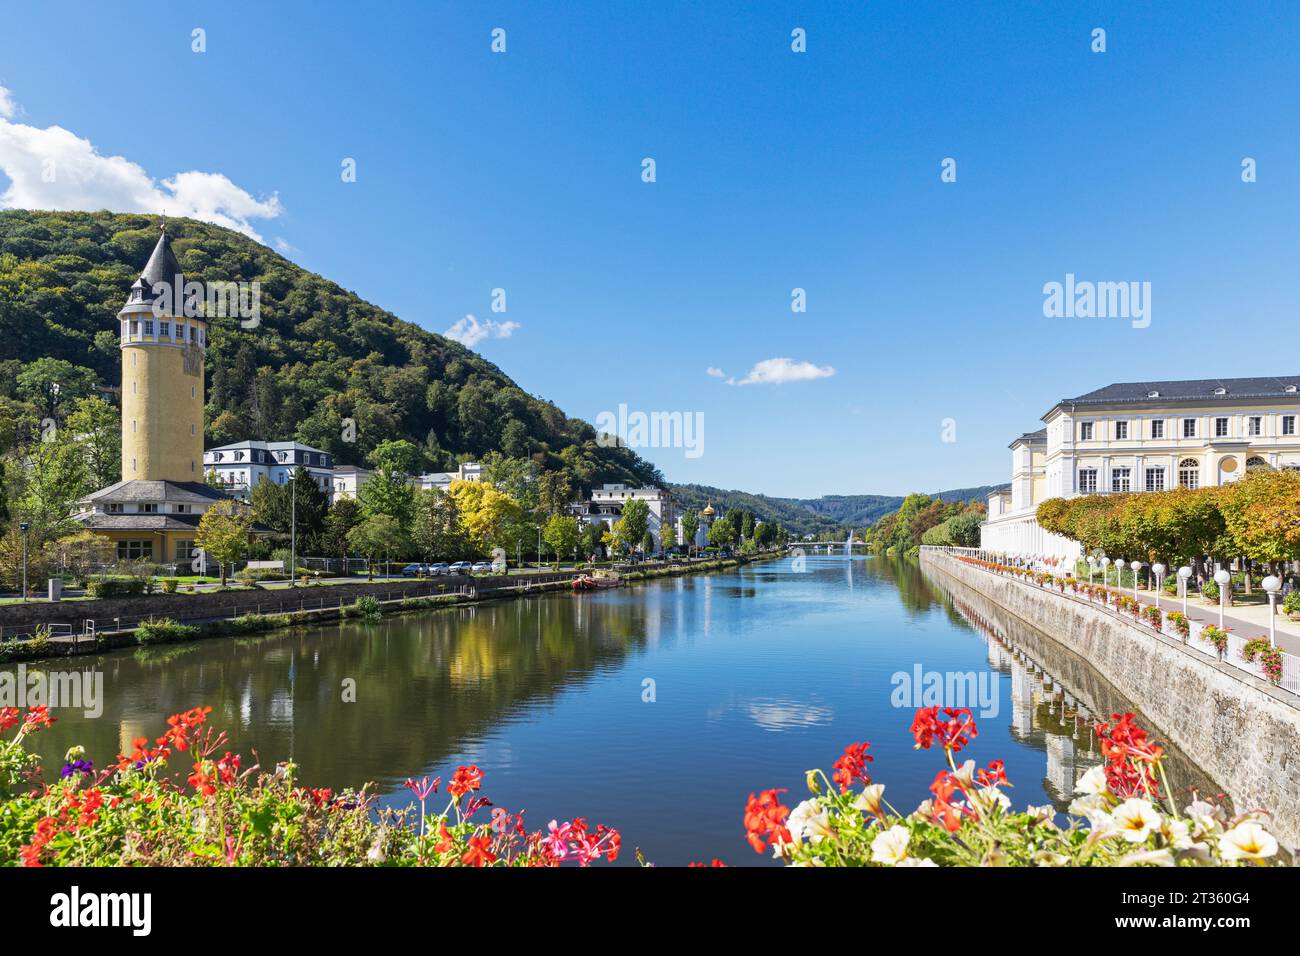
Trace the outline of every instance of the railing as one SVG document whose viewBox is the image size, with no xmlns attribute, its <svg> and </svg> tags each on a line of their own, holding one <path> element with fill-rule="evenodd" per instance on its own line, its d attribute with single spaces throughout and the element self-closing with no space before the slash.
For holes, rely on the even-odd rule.
<svg viewBox="0 0 1300 956">
<path fill-rule="evenodd" d="M 1184 650 L 1194 656 L 1203 655 L 1300 697 L 1300 657 L 1279 649 L 1282 675 L 1275 681 L 1268 676 L 1258 659 L 1247 661 L 1242 654 L 1248 639 L 1229 631 L 1223 652 L 1203 637 L 1205 628 L 1217 625 L 1188 619 L 1188 635 L 1182 636 L 1169 620 L 1169 611 L 1159 607 L 1161 627 L 1157 628 L 1147 617 L 1147 610 L 1159 605 L 1145 603 L 1123 590 L 1057 575 L 1032 565 L 1008 565 L 977 556 L 982 549 L 923 546 L 922 551 L 947 553 L 986 572 L 1015 578 L 1030 586 L 1050 591 L 1063 597 L 1093 606 L 1126 623 L 1145 628 L 1180 643 Z M 1122 611 L 1114 606 L 1116 598 L 1124 600 L 1127 610 Z"/>
</svg>

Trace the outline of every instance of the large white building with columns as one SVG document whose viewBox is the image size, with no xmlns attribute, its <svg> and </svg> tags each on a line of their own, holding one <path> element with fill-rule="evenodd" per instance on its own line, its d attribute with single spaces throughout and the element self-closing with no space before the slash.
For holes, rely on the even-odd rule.
<svg viewBox="0 0 1300 956">
<path fill-rule="evenodd" d="M 981 529 L 981 545 L 985 549 L 1016 554 L 1072 559 L 1080 556 L 1079 544 L 1043 530 L 1034 519 L 1037 506 L 1046 499 L 1091 494 L 1125 493 L 1225 484 L 1238 479 L 1251 467 L 1300 469 L 1300 377 L 1294 376 L 1113 384 L 1077 397 L 1060 400 L 1042 417 L 1045 427 L 1013 440 L 1011 490 L 990 494 L 988 519 Z"/>
</svg>

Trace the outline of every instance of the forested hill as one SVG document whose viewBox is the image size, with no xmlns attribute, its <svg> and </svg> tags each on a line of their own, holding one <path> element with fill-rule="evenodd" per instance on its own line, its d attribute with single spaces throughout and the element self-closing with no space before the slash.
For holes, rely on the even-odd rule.
<svg viewBox="0 0 1300 956">
<path fill-rule="evenodd" d="M 206 446 L 249 438 L 302 441 L 334 453 L 340 463 L 364 464 L 369 451 L 386 439 L 407 439 L 423 451 L 422 468 L 438 470 L 494 449 L 516 458 L 531 456 L 544 468 L 564 468 L 575 485 L 585 486 L 606 481 L 663 482 L 657 469 L 626 448 L 598 447 L 592 425 L 568 417 L 552 403 L 524 393 L 503 371 L 458 343 L 406 322 L 235 231 L 189 219 L 168 219 L 167 230 L 187 282 L 261 282 L 260 327 L 245 330 L 234 317 L 210 322 L 207 373 Z M 17 378 L 24 365 L 46 356 L 90 369 L 99 386 L 117 386 L 121 375 L 116 315 L 158 240 L 159 217 L 143 215 L 0 210 L 0 398 L 20 398 Z M 355 442 L 344 441 L 344 418 L 356 421 Z"/>
<path fill-rule="evenodd" d="M 673 486 L 674 495 L 683 506 L 698 509 L 710 502 L 719 514 L 737 508 L 752 512 L 761 520 L 775 520 L 799 536 L 830 534 L 839 536 L 850 528 L 863 529 L 902 505 L 905 496 L 873 495 L 835 495 L 813 499 L 781 498 L 694 484 Z M 988 485 L 939 492 L 932 497 L 949 502 L 964 502 L 973 499 L 983 503 L 989 493 L 1006 485 Z"/>
</svg>

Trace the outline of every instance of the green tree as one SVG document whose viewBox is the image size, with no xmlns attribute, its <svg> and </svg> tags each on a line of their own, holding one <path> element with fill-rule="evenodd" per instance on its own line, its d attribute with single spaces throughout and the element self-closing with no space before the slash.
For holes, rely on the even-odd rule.
<svg viewBox="0 0 1300 956">
<path fill-rule="evenodd" d="M 708 535 L 710 545 L 717 548 L 729 548 L 733 546 L 736 540 L 736 531 L 730 520 L 724 517 L 717 520 L 711 525 Z"/>
<path fill-rule="evenodd" d="M 439 559 L 458 559 L 470 553 L 468 539 L 453 498 L 440 490 L 428 489 L 416 493 L 411 537 L 417 553 L 424 561 L 429 562 Z"/>
<path fill-rule="evenodd" d="M 84 458 L 86 477 L 91 490 L 101 489 L 121 480 L 121 436 L 120 417 L 117 408 L 97 397 L 78 399 L 65 427 L 79 446 Z"/>
<path fill-rule="evenodd" d="M 700 522 L 698 514 L 694 509 L 687 509 L 682 517 L 682 524 L 683 544 L 686 545 L 690 554 L 694 553 L 696 538 Z"/>
<path fill-rule="evenodd" d="M 621 527 L 618 537 L 630 547 L 643 546 L 645 537 L 648 531 L 649 507 L 645 501 L 640 499 L 633 499 L 628 501 L 623 505 L 620 519 L 618 523 Z"/>
<path fill-rule="evenodd" d="M 347 535 L 349 546 L 368 560 L 368 579 L 373 579 L 375 562 L 381 557 L 390 558 L 395 554 L 401 555 L 408 542 L 401 526 L 395 518 L 386 514 L 376 514 L 367 518 L 349 531 Z"/>
<path fill-rule="evenodd" d="M 348 557 L 348 533 L 363 520 L 361 505 L 357 500 L 349 497 L 342 497 L 335 500 L 329 508 L 325 518 L 320 544 L 323 554 L 331 557 L 344 558 Z"/>
<path fill-rule="evenodd" d="M 542 531 L 542 538 L 555 555 L 557 563 L 566 555 L 573 555 L 580 543 L 580 533 L 578 521 L 575 517 L 555 514 L 548 519 Z"/>
<path fill-rule="evenodd" d="M 206 510 L 200 518 L 195 540 L 198 547 L 207 555 L 219 563 L 222 587 L 226 584 L 229 565 L 243 557 L 247 551 L 252 524 L 252 515 L 247 506 L 235 500 L 227 499 L 215 503 Z"/>
<path fill-rule="evenodd" d="M 26 364 L 16 378 L 18 395 L 36 404 L 42 415 L 57 420 L 62 419 L 64 410 L 72 406 L 77 400 L 91 396 L 96 382 L 94 371 L 65 360 L 46 356 Z"/>
</svg>

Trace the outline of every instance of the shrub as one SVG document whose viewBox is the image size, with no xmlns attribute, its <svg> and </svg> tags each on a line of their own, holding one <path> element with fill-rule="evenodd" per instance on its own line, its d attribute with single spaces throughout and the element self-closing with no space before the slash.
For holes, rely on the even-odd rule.
<svg viewBox="0 0 1300 956">
<path fill-rule="evenodd" d="M 138 596 L 145 594 L 147 579 L 138 577 L 116 576 L 104 576 L 89 580 L 87 590 L 93 598 L 105 599 Z"/>
<path fill-rule="evenodd" d="M 382 614 L 382 609 L 379 601 L 374 595 L 360 595 L 352 605 L 344 609 L 345 617 L 360 617 L 365 619 L 374 620 L 380 618 Z"/>
<path fill-rule="evenodd" d="M 1209 602 L 1218 602 L 1220 595 L 1220 590 L 1216 581 L 1208 580 L 1201 585 L 1201 593 L 1204 599 Z"/>
<path fill-rule="evenodd" d="M 1283 611 L 1288 614 L 1300 612 L 1300 589 L 1294 589 L 1286 595 L 1283 601 L 1282 606 Z"/>
<path fill-rule="evenodd" d="M 170 618 L 161 618 L 142 622 L 135 631 L 135 640 L 142 645 L 165 643 L 193 639 L 199 635 L 201 629 L 195 626 L 182 624 Z"/>
<path fill-rule="evenodd" d="M 164 593 L 172 594 L 177 592 L 179 581 L 173 578 L 167 578 L 162 581 L 162 586 Z"/>
</svg>

